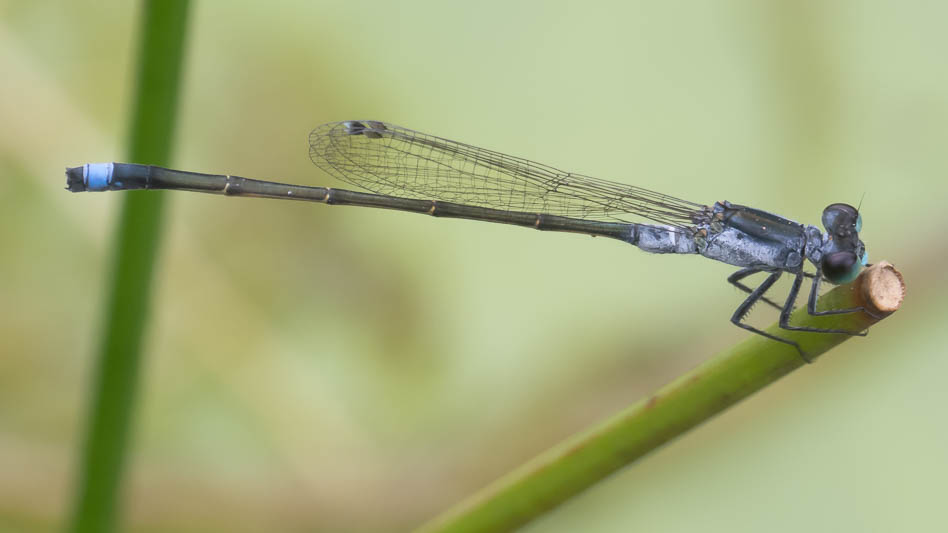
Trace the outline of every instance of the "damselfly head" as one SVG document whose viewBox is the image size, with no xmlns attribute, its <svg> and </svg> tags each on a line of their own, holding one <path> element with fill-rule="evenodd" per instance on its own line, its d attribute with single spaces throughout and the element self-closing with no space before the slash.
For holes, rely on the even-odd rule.
<svg viewBox="0 0 948 533">
<path fill-rule="evenodd" d="M 857 209 L 850 205 L 842 203 L 835 203 L 825 208 L 822 217 L 822 221 L 826 231 L 826 236 L 821 263 L 822 271 L 827 280 L 836 284 L 848 283 L 857 277 L 862 267 L 868 263 L 868 257 L 864 243 L 859 239 L 862 223 L 861 216 Z"/>
</svg>

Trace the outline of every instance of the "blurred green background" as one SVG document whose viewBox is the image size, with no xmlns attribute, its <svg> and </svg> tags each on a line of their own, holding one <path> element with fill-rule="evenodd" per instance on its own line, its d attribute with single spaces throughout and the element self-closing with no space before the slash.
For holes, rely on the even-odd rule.
<svg viewBox="0 0 948 533">
<path fill-rule="evenodd" d="M 947 393 L 943 299 L 948 161 L 948 4 L 937 2 L 765 2 L 737 1 L 588 4 L 569 2 L 194 2 L 191 14 L 174 167 L 335 187 L 307 158 L 307 133 L 321 122 L 371 117 L 592 175 L 655 189 L 694 201 L 747 203 L 812 224 L 829 202 L 861 202 L 870 260 L 890 260 L 905 274 L 909 291 L 904 309 L 877 327 L 582 495 L 531 526 L 527 531 L 935 531 L 948 527 L 942 508 L 948 469 Z M 120 529 L 126 531 L 396 531 L 418 525 L 554 443 L 610 415 L 746 335 L 727 321 L 742 297 L 723 281 L 732 268 L 698 258 L 653 256 L 614 241 L 384 211 L 172 193 L 160 261 Z M 136 2 L 20 2 L 0 1 L 0 416 L 0 531 L 61 530 L 70 509 L 94 358 L 119 194 L 67 194 L 63 167 L 122 158 L 130 102 L 138 9 Z M 777 318 L 761 307 L 755 320 L 768 324 Z"/>
</svg>

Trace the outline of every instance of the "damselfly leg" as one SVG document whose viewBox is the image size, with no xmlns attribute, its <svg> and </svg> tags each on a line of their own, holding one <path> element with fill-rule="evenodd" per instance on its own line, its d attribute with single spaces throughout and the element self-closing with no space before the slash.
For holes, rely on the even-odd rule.
<svg viewBox="0 0 948 533">
<path fill-rule="evenodd" d="M 820 333 L 834 333 L 855 336 L 865 336 L 867 332 L 838 329 L 791 325 L 789 321 L 804 278 L 813 278 L 807 305 L 808 314 L 816 316 L 843 314 L 857 312 L 865 312 L 875 317 L 875 315 L 863 307 L 817 311 L 816 307 L 819 291 L 821 272 L 811 274 L 801 271 L 794 274 L 794 279 L 783 307 L 765 297 L 766 292 L 778 281 L 783 272 L 749 268 L 744 268 L 728 277 L 728 282 L 750 294 L 735 311 L 730 321 L 739 327 L 757 334 L 795 347 L 804 361 L 811 362 L 797 342 L 769 333 L 744 322 L 747 315 L 756 302 L 763 301 L 780 310 L 779 327 L 787 330 Z M 759 272 L 769 272 L 768 276 L 760 285 L 753 289 L 741 283 L 741 279 Z"/>
</svg>

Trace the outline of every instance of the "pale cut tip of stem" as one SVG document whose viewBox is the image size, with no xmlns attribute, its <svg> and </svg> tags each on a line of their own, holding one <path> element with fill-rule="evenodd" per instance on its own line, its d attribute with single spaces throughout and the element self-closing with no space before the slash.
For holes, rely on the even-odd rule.
<svg viewBox="0 0 948 533">
<path fill-rule="evenodd" d="M 880 261 L 867 269 L 860 277 L 860 294 L 867 307 L 871 310 L 884 314 L 889 314 L 899 309 L 904 299 L 906 289 L 904 280 L 901 273 L 890 263 L 886 261 Z"/>
</svg>

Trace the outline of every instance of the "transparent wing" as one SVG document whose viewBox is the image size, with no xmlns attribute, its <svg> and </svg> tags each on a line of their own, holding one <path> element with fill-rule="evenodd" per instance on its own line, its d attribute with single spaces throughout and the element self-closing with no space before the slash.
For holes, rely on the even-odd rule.
<svg viewBox="0 0 948 533">
<path fill-rule="evenodd" d="M 509 211 L 540 213 L 583 219 L 628 222 L 637 217 L 680 228 L 691 228 L 705 206 L 645 189 L 567 172 L 521 158 L 437 137 L 379 121 L 347 121 L 321 125 L 310 133 L 310 158 L 320 168 L 341 180 L 375 193 L 400 197 L 441 201 Z"/>
</svg>

